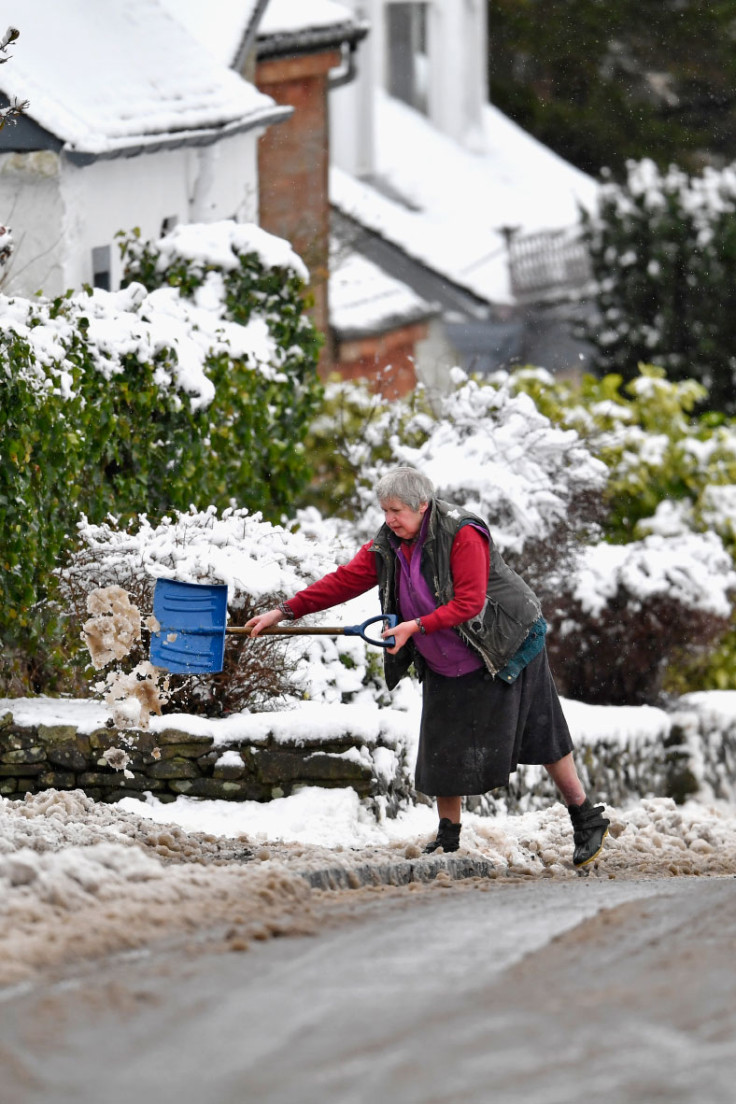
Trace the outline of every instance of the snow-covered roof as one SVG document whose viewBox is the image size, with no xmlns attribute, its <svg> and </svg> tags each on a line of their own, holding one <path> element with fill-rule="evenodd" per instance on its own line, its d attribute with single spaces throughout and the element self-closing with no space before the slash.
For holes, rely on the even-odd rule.
<svg viewBox="0 0 736 1104">
<path fill-rule="evenodd" d="M 0 89 L 8 96 L 30 101 L 29 117 L 60 140 L 70 153 L 106 156 L 175 141 L 179 144 L 203 135 L 267 124 L 284 115 L 284 110 L 206 52 L 158 0 L 45 0 L 11 0 L 4 13 L 21 31 L 10 61 L 0 69 Z"/>
<path fill-rule="evenodd" d="M 386 184 L 385 189 L 356 178 L 335 167 L 330 172 L 330 201 L 344 214 L 401 248 L 412 258 L 491 303 L 512 302 L 505 231 L 514 230 L 522 233 L 569 228 L 579 223 L 579 206 L 593 207 L 599 189 L 595 181 L 559 157 L 490 105 L 484 108 L 483 148 L 475 153 L 438 131 L 424 116 L 377 89 L 375 108 L 376 177 Z"/>
<path fill-rule="evenodd" d="M 348 7 L 333 0 L 269 0 L 265 13 L 259 24 L 258 32 L 259 36 L 280 33 L 295 33 L 303 31 L 355 22 L 355 15 Z"/>
<path fill-rule="evenodd" d="M 325 49 L 347 42 L 357 42 L 368 33 L 368 24 L 355 16 L 349 8 L 332 0 L 269 0 L 256 34 L 258 58 Z"/>
<path fill-rule="evenodd" d="M 275 38 L 280 46 L 308 45 L 313 38 L 317 48 L 325 36 L 341 39 L 354 33 L 359 27 L 364 34 L 366 29 L 350 9 L 334 0 L 270 0 L 258 23 L 257 31 L 252 25 L 257 15 L 258 0 L 208 0 L 207 4 L 199 0 L 160 0 L 170 13 L 220 62 L 228 66 L 236 65 L 247 37 L 254 33 L 261 48 L 268 39 Z"/>
<path fill-rule="evenodd" d="M 244 39 L 251 28 L 251 23 L 257 13 L 258 0 L 201 0 L 160 0 L 163 6 L 221 63 L 229 67 L 234 65 Z"/>
<path fill-rule="evenodd" d="M 331 256 L 329 286 L 330 324 L 342 340 L 353 340 L 363 336 L 381 333 L 428 319 L 438 312 L 438 308 L 428 303 L 405 284 L 389 275 L 368 259 L 355 252 L 346 252 L 338 245 Z"/>
</svg>

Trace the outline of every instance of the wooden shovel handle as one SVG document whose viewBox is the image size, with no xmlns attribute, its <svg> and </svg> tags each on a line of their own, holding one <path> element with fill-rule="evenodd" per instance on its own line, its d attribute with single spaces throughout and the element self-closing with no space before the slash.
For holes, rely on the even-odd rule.
<svg viewBox="0 0 736 1104">
<path fill-rule="evenodd" d="M 345 627 L 332 627 L 322 626 L 318 627 L 296 626 L 271 626 L 261 630 L 260 635 L 345 635 Z M 229 626 L 224 630 L 228 634 L 251 636 L 251 629 L 244 627 L 233 627 Z"/>
</svg>

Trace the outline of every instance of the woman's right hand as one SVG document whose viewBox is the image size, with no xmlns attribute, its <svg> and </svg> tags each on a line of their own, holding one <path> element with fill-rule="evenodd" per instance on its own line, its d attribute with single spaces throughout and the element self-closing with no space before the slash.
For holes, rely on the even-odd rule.
<svg viewBox="0 0 736 1104">
<path fill-rule="evenodd" d="M 284 613 L 278 608 L 274 608 L 262 614 L 257 615 L 253 617 L 246 623 L 245 628 L 250 630 L 250 634 L 251 638 L 255 637 L 265 629 L 274 625 L 284 619 Z"/>
</svg>

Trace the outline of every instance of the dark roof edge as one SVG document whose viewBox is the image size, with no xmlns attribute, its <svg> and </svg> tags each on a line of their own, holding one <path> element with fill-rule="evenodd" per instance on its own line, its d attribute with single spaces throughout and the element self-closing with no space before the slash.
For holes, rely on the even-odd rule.
<svg viewBox="0 0 736 1104">
<path fill-rule="evenodd" d="M 253 46 L 260 21 L 270 0 L 256 0 L 255 7 L 248 22 L 237 50 L 230 67 L 238 72 L 242 72 L 249 54 Z"/>
<path fill-rule="evenodd" d="M 363 40 L 369 32 L 370 27 L 368 23 L 351 22 L 320 28 L 315 28 L 292 32 L 283 32 L 265 35 L 259 32 L 256 35 L 256 53 L 259 60 L 310 53 L 334 47 L 340 47 L 345 44 L 353 45 Z"/>
<path fill-rule="evenodd" d="M 275 105 L 260 112 L 254 116 L 220 126 L 193 130 L 188 130 L 161 136 L 151 135 L 133 144 L 99 152 L 80 150 L 64 145 L 62 151 L 65 157 L 72 163 L 78 166 L 83 166 L 99 161 L 127 157 L 169 149 L 177 149 L 183 147 L 201 147 L 213 144 L 221 138 L 243 133 L 283 121 L 292 114 L 294 109 L 288 106 Z"/>
<path fill-rule="evenodd" d="M 331 207 L 347 225 L 358 229 L 364 244 L 364 248 L 356 247 L 356 252 L 362 253 L 379 266 L 409 286 L 428 301 L 442 302 L 447 295 L 451 301 L 443 303 L 443 307 L 456 307 L 478 318 L 485 318 L 493 307 L 493 303 L 428 263 L 410 253 L 406 247 L 361 222 L 357 214 L 344 209 L 333 199 L 329 200 Z M 385 258 L 391 255 L 404 260 L 406 266 L 424 274 L 438 285 L 430 292 L 417 289 L 409 274 L 391 272 L 391 265 L 386 263 Z M 445 295 L 441 294 L 440 288 L 444 288 Z"/>
</svg>

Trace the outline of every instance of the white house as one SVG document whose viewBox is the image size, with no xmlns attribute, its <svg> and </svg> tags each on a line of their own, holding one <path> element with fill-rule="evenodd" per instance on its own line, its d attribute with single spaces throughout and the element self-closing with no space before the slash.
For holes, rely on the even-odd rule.
<svg viewBox="0 0 736 1104">
<path fill-rule="evenodd" d="M 437 130 L 469 148 L 483 145 L 483 108 L 488 99 L 486 70 L 487 50 L 487 0 L 426 0 L 414 3 L 392 0 L 341 0 L 369 22 L 372 34 L 360 50 L 357 79 L 336 98 L 331 122 L 334 164 L 360 178 L 370 177 L 376 171 L 376 118 L 373 90 L 378 87 L 421 112 Z"/>
<path fill-rule="evenodd" d="M 422 377 L 439 386 L 450 363 L 485 371 L 526 358 L 559 370 L 578 362 L 579 348 L 569 337 L 570 298 L 579 293 L 586 260 L 576 239 L 580 206 L 593 206 L 598 185 L 527 134 L 488 103 L 487 76 L 488 51 L 487 0 L 341 0 L 371 23 L 371 32 L 358 53 L 356 80 L 331 94 L 332 169 L 330 191 L 337 231 L 363 254 L 442 309 L 426 345 L 417 352 Z"/>
<path fill-rule="evenodd" d="M 3 15 L 21 30 L 10 61 L 0 67 L 0 96 L 31 101 L 27 116 L 0 131 L 0 222 L 13 227 L 16 246 L 3 289 L 17 294 L 57 294 L 86 282 L 115 288 L 122 274 L 114 235 L 138 226 L 144 237 L 155 237 L 174 223 L 228 218 L 258 222 L 294 242 L 305 257 L 318 246 L 323 262 L 311 264 L 314 294 L 325 320 L 329 197 L 336 241 L 330 261 L 330 321 L 336 360 L 371 358 L 395 359 L 397 334 L 407 365 L 415 361 L 425 382 L 441 386 L 452 363 L 486 371 L 519 358 L 563 368 L 572 355 L 557 294 L 579 288 L 581 256 L 574 239 L 579 205 L 594 203 L 597 185 L 511 123 L 487 102 L 487 0 L 103 0 L 9 0 Z M 291 225 L 296 216 L 314 229 L 304 242 Z M 313 76 L 308 98 L 304 74 L 318 63 L 329 68 Z M 291 120 L 258 141 L 270 125 Z"/>
<path fill-rule="evenodd" d="M 87 283 L 116 288 L 120 279 L 120 261 L 114 235 L 138 226 L 145 237 L 156 237 L 175 222 L 208 221 L 232 217 L 242 221 L 258 221 L 257 139 L 265 127 L 290 115 L 210 53 L 156 0 L 10 0 L 3 16 L 21 30 L 10 60 L 0 68 L 0 91 L 6 99 L 29 100 L 27 116 L 0 131 L 0 220 L 13 228 L 16 247 L 3 290 L 28 296 L 39 290 L 50 296 Z"/>
</svg>

